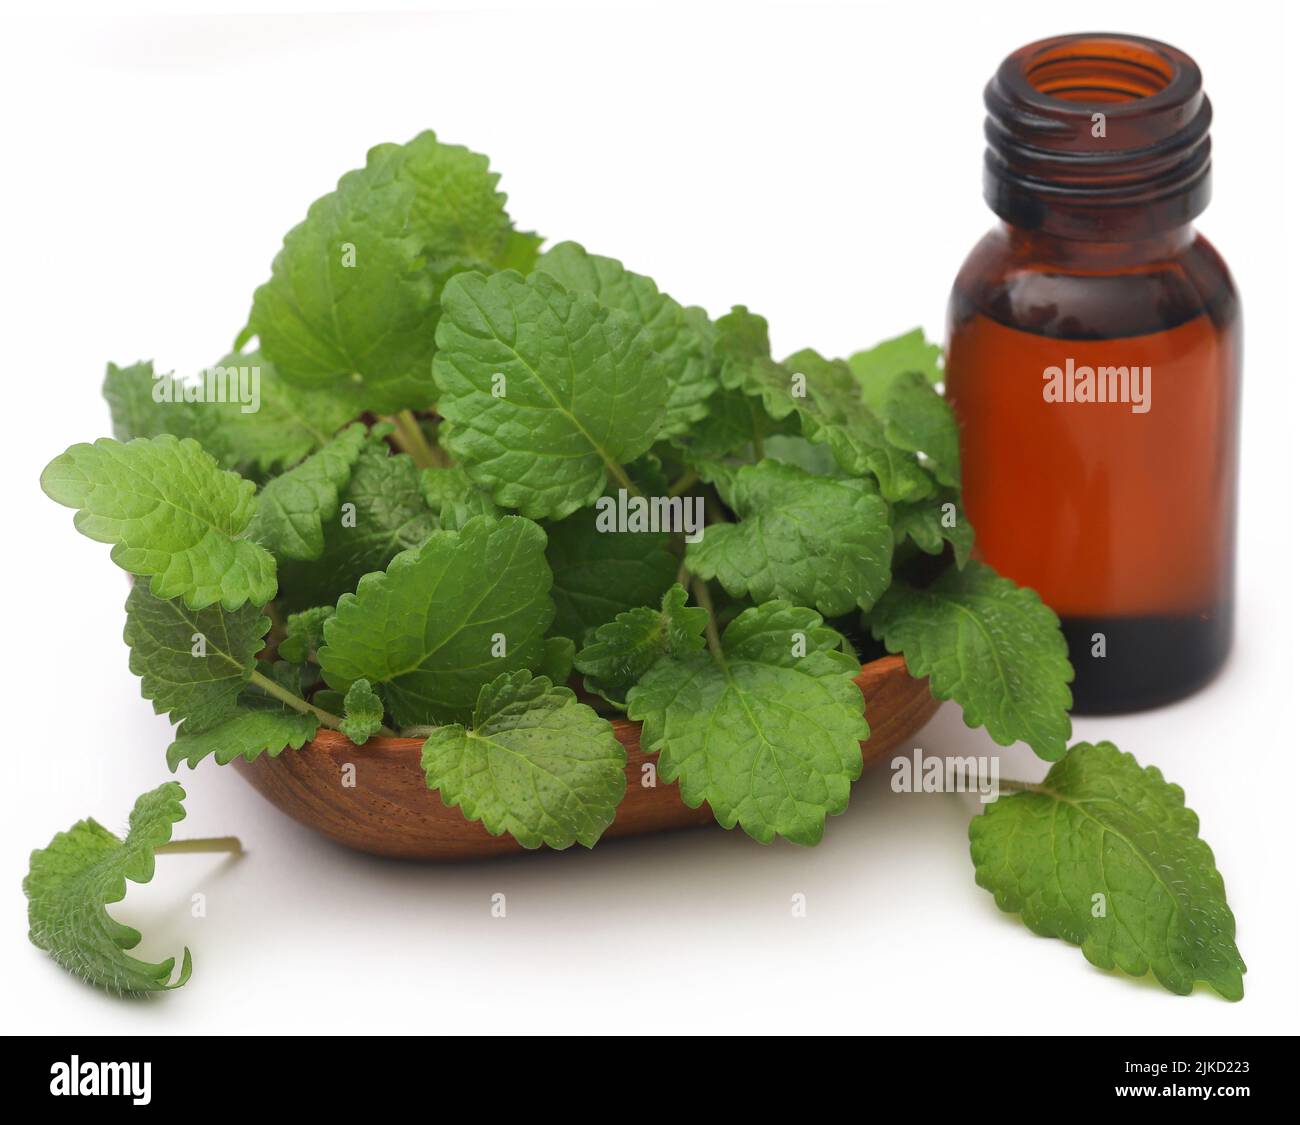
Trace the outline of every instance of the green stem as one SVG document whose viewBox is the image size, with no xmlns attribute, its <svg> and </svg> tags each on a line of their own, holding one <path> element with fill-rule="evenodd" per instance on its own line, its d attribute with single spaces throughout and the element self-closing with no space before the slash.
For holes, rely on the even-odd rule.
<svg viewBox="0 0 1300 1125">
<path fill-rule="evenodd" d="M 621 487 L 626 490 L 629 496 L 641 497 L 643 495 L 621 466 L 611 461 L 606 462 L 609 470 Z"/>
<path fill-rule="evenodd" d="M 394 439 L 401 449 L 410 455 L 417 465 L 422 468 L 438 467 L 438 460 L 423 433 L 418 421 L 410 409 L 405 409 L 392 416 L 392 421 L 395 427 Z"/>
<path fill-rule="evenodd" d="M 223 837 L 174 840 L 156 847 L 154 854 L 217 853 L 242 854 L 242 844 L 238 837 L 227 836 Z"/>
<path fill-rule="evenodd" d="M 693 579 L 691 588 L 698 606 L 706 611 L 708 615 L 705 627 L 707 644 L 710 652 L 719 663 L 726 664 L 717 627 L 714 608 L 710 592 L 705 581 L 697 578 Z"/>
<path fill-rule="evenodd" d="M 670 487 L 668 491 L 669 497 L 676 497 L 681 495 L 698 482 L 699 478 L 697 473 L 693 470 L 689 470 L 674 483 Z"/>
<path fill-rule="evenodd" d="M 293 709 L 305 714 L 314 715 L 322 725 L 334 730 L 340 729 L 343 721 L 340 717 L 317 707 L 291 692 L 255 669 L 250 675 L 249 682 L 256 685 L 267 694 Z M 386 737 L 396 737 L 396 733 L 386 726 L 381 726 L 377 733 Z"/>
<path fill-rule="evenodd" d="M 758 407 L 751 400 L 750 409 L 753 436 L 752 441 L 755 461 L 760 461 L 764 459 L 764 433 L 765 425 L 761 424 L 765 418 Z"/>
</svg>

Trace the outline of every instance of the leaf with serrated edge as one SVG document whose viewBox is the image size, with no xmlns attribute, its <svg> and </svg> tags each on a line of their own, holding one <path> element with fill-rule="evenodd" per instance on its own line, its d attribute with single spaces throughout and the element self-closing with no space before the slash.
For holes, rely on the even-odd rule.
<svg viewBox="0 0 1300 1125">
<path fill-rule="evenodd" d="M 831 618 L 871 606 L 890 584 L 893 537 L 887 505 L 867 480 L 818 478 L 794 466 L 768 461 L 738 469 L 733 479 L 721 485 L 724 499 L 737 515 L 738 523 L 715 523 L 706 528 L 700 542 L 686 544 L 686 563 L 692 573 L 706 579 L 717 578 L 732 597 L 748 596 L 759 603 L 776 598 L 814 607 Z"/>
<path fill-rule="evenodd" d="M 549 274 L 571 291 L 592 293 L 603 305 L 631 314 L 649 331 L 654 351 L 661 363 L 669 386 L 665 417 L 659 433 L 660 438 L 683 433 L 708 413 L 707 401 L 719 386 L 710 363 L 708 343 L 699 333 L 685 309 L 669 295 L 660 291 L 653 280 L 625 268 L 618 260 L 589 253 L 575 242 L 561 242 L 547 251 L 539 260 L 536 269 Z"/>
<path fill-rule="evenodd" d="M 687 606 L 687 591 L 675 583 L 665 594 L 659 609 L 643 606 L 628 610 L 595 630 L 590 641 L 575 658 L 575 665 L 584 675 L 584 688 L 622 705 L 628 691 L 664 656 L 687 658 L 705 647 L 704 632 L 708 615 L 703 609 Z"/>
<path fill-rule="evenodd" d="M 314 659 L 317 650 L 323 642 L 323 632 L 324 622 L 334 615 L 335 609 L 334 605 L 313 607 L 298 613 L 290 614 L 285 623 L 285 635 L 277 647 L 277 653 L 284 661 L 303 662 Z"/>
<path fill-rule="evenodd" d="M 1068 686 L 1074 675 L 1056 616 L 1031 589 L 1020 587 L 983 564 L 971 563 L 961 570 L 951 568 L 926 589 L 913 589 L 900 582 L 893 584 L 868 617 L 874 638 L 883 640 L 890 653 L 902 652 L 911 676 L 929 679 L 933 696 L 960 703 L 967 726 L 983 726 L 1001 746 L 1024 740 L 1041 757 L 1052 761 L 1064 754 L 1071 727 L 1068 711 L 1073 700 Z"/>
<path fill-rule="evenodd" d="M 928 342 L 921 327 L 908 332 L 851 355 L 846 362 L 865 389 L 869 402 L 877 392 L 883 392 L 899 372 L 913 371 L 921 373 L 931 385 L 941 382 L 943 378 L 942 362 L 943 354 L 942 346 Z"/>
<path fill-rule="evenodd" d="M 1198 816 L 1185 806 L 1183 791 L 1108 742 L 1076 744 L 1054 765 L 1043 782 L 988 806 L 970 825 L 971 853 L 978 885 L 992 892 L 999 909 L 1020 914 L 1030 931 L 1079 945 L 1090 964 L 1140 977 L 1151 971 L 1165 989 L 1188 995 L 1198 981 L 1206 982 L 1228 1000 L 1241 1000 L 1246 967 L 1235 944 L 1235 921 L 1210 847 L 1198 837 Z"/>
<path fill-rule="evenodd" d="M 460 467 L 427 468 L 421 472 L 420 485 L 425 501 L 437 517 L 438 526 L 445 530 L 457 530 L 476 515 L 497 515 L 502 513 L 492 501 L 490 495 L 474 483 Z"/>
<path fill-rule="evenodd" d="M 576 646 L 573 640 L 564 636 L 551 636 L 544 639 L 543 652 L 538 671 L 556 684 L 563 684 L 567 682 L 573 670 L 576 651 Z"/>
<path fill-rule="evenodd" d="M 326 644 L 317 654 L 328 686 L 340 692 L 362 677 L 371 682 L 400 726 L 459 719 L 470 714 L 480 688 L 503 672 L 538 666 L 543 650 L 542 639 L 555 614 L 550 598 L 551 576 L 544 554 L 546 535 L 535 523 L 514 515 L 497 520 L 480 516 L 470 520 L 460 532 L 434 531 L 422 546 L 396 557 L 385 572 L 364 576 L 356 592 L 340 598 L 335 615 L 324 625 Z M 504 656 L 494 654 L 504 642 Z"/>
<path fill-rule="evenodd" d="M 256 606 L 246 605 L 231 613 L 214 606 L 191 611 L 180 599 L 165 600 L 154 597 L 143 583 L 134 584 L 126 601 L 125 641 L 130 648 L 129 669 L 141 679 L 141 694 L 152 702 L 156 713 L 168 713 L 173 724 L 187 719 L 194 730 L 207 726 L 231 708 L 248 680 L 271 623 Z"/>
<path fill-rule="evenodd" d="M 126 954 L 140 942 L 141 933 L 109 916 L 106 907 L 125 898 L 127 880 L 143 884 L 153 879 L 156 849 L 171 839 L 172 824 L 184 818 L 184 789 L 174 781 L 142 795 L 134 805 L 126 838 L 122 840 L 89 817 L 56 836 L 46 848 L 33 851 L 23 889 L 28 899 L 29 939 L 71 973 L 92 984 L 123 995 L 180 988 L 189 978 L 192 966 L 189 950 L 185 948 L 179 974 L 173 982 L 174 957 L 155 964 L 143 962 Z"/>
<path fill-rule="evenodd" d="M 351 684 L 344 697 L 344 707 L 345 717 L 338 728 L 355 744 L 361 745 L 378 732 L 382 724 L 384 710 L 382 701 L 365 679 L 358 679 Z"/>
<path fill-rule="evenodd" d="M 108 438 L 72 446 L 48 465 L 41 476 L 41 487 L 55 502 L 78 509 L 73 524 L 90 539 L 113 544 L 110 558 L 127 572 L 149 578 L 151 591 L 159 598 L 182 597 L 190 608 L 201 609 L 218 602 L 231 611 L 250 601 L 261 605 L 276 595 L 276 562 L 264 548 L 243 538 L 254 507 L 254 484 L 221 469 L 195 441 L 164 435 L 123 443 Z"/>
<path fill-rule="evenodd" d="M 446 445 L 471 478 L 490 490 L 496 503 L 535 518 L 560 518 L 594 501 L 628 464 L 650 448 L 662 420 L 669 387 L 652 354 L 650 335 L 631 315 L 605 307 L 588 293 L 571 293 L 547 274 L 535 273 L 526 280 L 509 270 L 487 278 L 475 272 L 454 276 L 443 292 L 434 372 L 439 391 L 439 410 L 452 424 Z"/>
<path fill-rule="evenodd" d="M 269 482 L 257 495 L 255 511 L 246 531 L 248 537 L 261 543 L 279 559 L 309 560 L 318 559 L 324 550 L 323 522 L 339 512 L 339 491 L 347 482 L 368 437 L 366 427 L 359 423 L 353 425 L 301 464 Z"/>
<path fill-rule="evenodd" d="M 926 554 L 937 555 L 943 551 L 945 542 L 952 544 L 955 564 L 960 568 L 966 565 L 974 545 L 974 532 L 961 506 L 959 493 L 954 489 L 944 489 L 923 500 L 893 505 L 891 517 L 896 543 L 909 539 Z"/>
<path fill-rule="evenodd" d="M 612 820 L 626 789 L 626 754 L 608 722 L 577 700 L 572 691 L 522 670 L 500 676 L 480 690 L 470 730 L 458 725 L 437 728 L 424 743 L 421 760 L 429 787 L 438 791 L 445 805 L 460 808 L 468 820 L 480 820 L 492 836 L 508 832 L 525 848 L 567 848 L 576 841 L 591 849 Z"/>
<path fill-rule="evenodd" d="M 709 652 L 658 661 L 628 694 L 628 718 L 643 721 L 642 748 L 658 755 L 659 773 L 665 781 L 679 781 L 684 802 L 693 809 L 706 800 L 723 828 L 740 827 L 764 844 L 778 834 L 804 846 L 819 842 L 826 816 L 841 813 L 847 805 L 850 784 L 862 772 L 861 742 L 869 737 L 861 693 L 854 681 L 860 665 L 839 649 L 842 638 L 813 611 L 775 601 L 743 611 L 726 629 L 718 658 Z"/>
<path fill-rule="evenodd" d="M 232 711 L 221 721 L 203 730 L 191 731 L 189 723 L 182 724 L 167 752 L 168 766 L 174 772 L 182 761 L 192 768 L 211 754 L 218 765 L 225 765 L 239 757 L 251 762 L 264 753 L 274 758 L 287 748 L 298 749 L 316 735 L 318 721 L 313 715 L 282 709 L 250 709 L 241 707 Z"/>
</svg>

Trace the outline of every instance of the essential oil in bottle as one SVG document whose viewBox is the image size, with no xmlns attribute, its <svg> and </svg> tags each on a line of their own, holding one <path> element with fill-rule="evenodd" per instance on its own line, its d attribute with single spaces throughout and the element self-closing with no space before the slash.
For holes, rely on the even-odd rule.
<svg viewBox="0 0 1300 1125">
<path fill-rule="evenodd" d="M 1075 711 L 1091 713 L 1135 710 L 1171 701 L 1203 686 L 1221 666 L 1231 645 L 1242 318 L 1231 276 L 1217 252 L 1191 225 L 1210 197 L 1210 107 L 1194 60 L 1164 43 L 1120 35 L 1086 34 L 1039 41 L 1010 54 L 986 89 L 985 200 L 1002 222 L 975 247 L 958 274 L 950 300 L 945 381 L 961 432 L 965 502 L 982 558 L 1018 583 L 1033 587 L 1061 618 L 1075 671 Z"/>
</svg>

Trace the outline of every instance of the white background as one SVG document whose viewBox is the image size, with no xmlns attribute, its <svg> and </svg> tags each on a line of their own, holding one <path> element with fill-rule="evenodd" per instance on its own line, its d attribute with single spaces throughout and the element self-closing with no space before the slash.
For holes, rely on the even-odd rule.
<svg viewBox="0 0 1300 1125">
<path fill-rule="evenodd" d="M 4 809 L 0 870 L 4 1032 L 759 1031 L 1265 1032 L 1297 1029 L 1296 745 L 1293 352 L 1297 294 L 1283 236 L 1298 200 L 1295 168 L 1287 191 L 1280 148 L 1297 137 L 1297 103 L 1282 106 L 1286 34 L 1273 4 L 1111 3 L 891 3 L 788 7 L 515 5 L 447 15 L 222 17 L 131 16 L 95 9 L 42 24 L 6 15 L 3 284 L 6 315 Z M 282 818 L 235 774 L 207 763 L 191 777 L 183 835 L 240 834 L 244 858 L 166 857 L 152 885 L 133 889 L 116 914 L 145 931 L 144 956 L 194 949 L 196 972 L 188 987 L 149 1002 L 120 1002 L 83 987 L 27 943 L 21 881 L 28 851 L 85 814 L 121 828 L 134 797 L 165 779 L 166 724 L 141 700 L 120 639 L 125 578 L 36 487 L 40 467 L 68 444 L 109 432 L 98 390 L 105 362 L 144 358 L 189 373 L 224 353 L 284 233 L 374 142 L 406 139 L 425 127 L 491 155 L 520 224 L 615 256 L 715 314 L 740 301 L 769 317 L 778 354 L 806 346 L 841 355 L 919 323 L 939 334 L 951 276 L 992 219 L 980 199 L 982 86 L 1006 52 L 1041 35 L 1104 28 L 1170 39 L 1200 61 L 1215 108 L 1215 199 L 1200 224 L 1235 270 L 1247 316 L 1238 646 L 1225 674 L 1196 698 L 1151 714 L 1077 722 L 1077 738 L 1109 738 L 1183 785 L 1225 877 L 1247 965 L 1246 1000 L 1233 1006 L 1204 991 L 1187 999 L 1089 966 L 1074 947 L 1033 936 L 974 885 L 965 839 L 971 798 L 892 795 L 886 770 L 868 774 L 817 850 L 760 845 L 716 829 L 476 866 L 416 866 L 348 853 Z M 947 706 L 917 740 L 929 753 L 983 753 L 995 748 Z M 1046 766 L 1021 746 L 1003 752 L 1004 775 L 1039 778 Z M 507 893 L 508 918 L 490 918 L 489 895 Z M 208 895 L 208 917 L 188 916 L 193 891 Z M 807 895 L 808 917 L 791 918 L 793 893 Z"/>
</svg>

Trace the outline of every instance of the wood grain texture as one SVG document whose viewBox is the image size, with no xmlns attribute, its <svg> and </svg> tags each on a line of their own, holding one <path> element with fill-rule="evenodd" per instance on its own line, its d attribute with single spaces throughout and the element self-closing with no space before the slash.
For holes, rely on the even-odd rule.
<svg viewBox="0 0 1300 1125">
<path fill-rule="evenodd" d="M 418 859 L 463 860 L 518 853 L 525 850 L 509 835 L 493 837 L 480 823 L 466 820 L 459 809 L 445 806 L 437 793 L 428 789 L 420 765 L 420 739 L 378 738 L 359 748 L 338 732 L 322 729 L 316 739 L 298 751 L 287 751 L 274 758 L 263 755 L 251 763 L 236 758 L 235 766 L 266 799 L 293 819 L 349 847 L 379 855 Z M 871 736 L 862 746 L 865 765 L 871 765 L 919 730 L 939 706 L 924 681 L 909 677 L 901 657 L 891 656 L 864 665 L 856 681 L 862 690 Z M 676 785 L 662 782 L 650 789 L 642 785 L 642 764 L 655 760 L 639 749 L 641 723 L 613 720 L 616 736 L 628 752 L 626 793 L 614 821 L 601 839 L 678 829 L 715 822 L 707 803 L 694 810 L 682 804 Z M 351 763 L 355 768 L 355 787 L 342 785 L 343 767 Z"/>
</svg>

